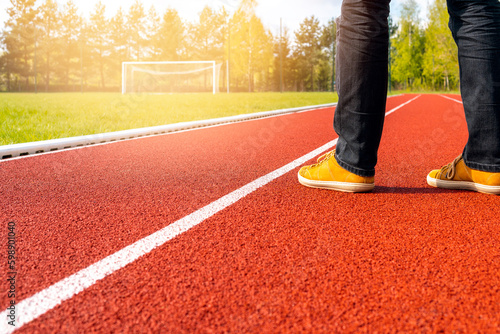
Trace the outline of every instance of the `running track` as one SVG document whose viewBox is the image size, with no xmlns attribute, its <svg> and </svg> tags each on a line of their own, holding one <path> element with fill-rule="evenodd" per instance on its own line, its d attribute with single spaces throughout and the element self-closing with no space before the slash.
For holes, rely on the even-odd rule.
<svg viewBox="0 0 500 334">
<path fill-rule="evenodd" d="M 467 132 L 459 96 L 407 95 L 388 98 L 387 115 L 379 156 L 374 193 L 348 194 L 302 187 L 296 179 L 300 157 L 308 160 L 336 142 L 332 127 L 333 107 L 276 117 L 2 161 L 0 165 L 0 197 L 1 245 L 7 240 L 7 222 L 16 222 L 17 244 L 17 320 L 26 323 L 15 333 L 192 333 L 251 332 L 256 333 L 305 332 L 500 332 L 500 197 L 469 192 L 440 190 L 426 186 L 426 173 L 453 160 L 466 142 Z M 2 272 L 1 306 L 4 311 L 11 299 L 7 297 L 6 246 L 1 252 Z M 86 285 L 80 293 L 68 280 L 76 274 Z M 0 333 L 11 331 L 3 312 L 0 321 Z M 91 269 L 103 272 L 103 280 L 83 275 Z M 124 259 L 132 256 L 129 245 L 137 245 L 138 260 Z M 161 243 L 149 252 L 151 242 Z M 125 261 L 111 270 L 116 261 Z"/>
</svg>

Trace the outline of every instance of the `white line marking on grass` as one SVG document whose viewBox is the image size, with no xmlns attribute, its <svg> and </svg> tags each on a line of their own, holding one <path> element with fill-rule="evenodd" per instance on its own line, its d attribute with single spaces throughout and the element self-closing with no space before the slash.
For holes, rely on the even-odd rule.
<svg viewBox="0 0 500 334">
<path fill-rule="evenodd" d="M 459 100 L 449 97 L 448 97 L 444 95 L 438 95 L 440 96 L 447 99 L 457 102 L 461 104 L 463 104 L 463 102 Z"/>
<path fill-rule="evenodd" d="M 338 137 L 311 152 L 276 170 L 253 181 L 156 232 L 89 266 L 16 304 L 17 317 L 16 327 L 8 325 L 7 320 L 8 311 L 0 312 L 0 333 L 11 333 L 69 299 L 93 285 L 98 281 L 121 269 L 169 241 L 192 228 L 260 188 L 335 146 L 338 139 Z M 420 96 L 417 97 L 387 112 L 387 116 Z"/>
</svg>

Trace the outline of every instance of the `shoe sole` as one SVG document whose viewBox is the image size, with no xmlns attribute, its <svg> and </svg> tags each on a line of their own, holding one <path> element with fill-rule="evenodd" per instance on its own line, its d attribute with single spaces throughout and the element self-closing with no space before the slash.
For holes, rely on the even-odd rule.
<svg viewBox="0 0 500 334">
<path fill-rule="evenodd" d="M 344 182 L 326 181 L 322 181 L 310 180 L 305 178 L 298 174 L 298 179 L 301 184 L 308 187 L 326 189 L 344 192 L 356 193 L 361 192 L 371 192 L 374 188 L 374 183 L 360 183 Z"/>
<path fill-rule="evenodd" d="M 432 178 L 429 174 L 427 177 L 427 183 L 431 186 L 439 188 L 447 189 L 460 190 L 467 190 L 479 192 L 487 194 L 500 195 L 500 186 L 490 186 L 476 183 L 469 181 L 451 181 Z"/>
</svg>

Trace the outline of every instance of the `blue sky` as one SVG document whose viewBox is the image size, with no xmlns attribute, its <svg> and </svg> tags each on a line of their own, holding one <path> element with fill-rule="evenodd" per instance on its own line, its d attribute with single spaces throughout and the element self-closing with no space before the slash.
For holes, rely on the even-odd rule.
<svg viewBox="0 0 500 334">
<path fill-rule="evenodd" d="M 321 23 L 326 23 L 330 18 L 338 16 L 340 12 L 341 0 L 258 0 L 257 14 L 263 20 L 265 25 L 273 32 L 279 31 L 280 18 L 283 18 L 283 24 L 293 31 L 297 29 L 304 18 L 314 15 L 319 19 Z M 158 12 L 162 12 L 169 7 L 177 9 L 181 17 L 188 21 L 192 21 L 196 20 L 198 13 L 207 5 L 213 8 L 217 8 L 224 6 L 230 10 L 236 7 L 240 0 L 141 0 L 147 10 L 153 3 Z M 120 6 L 127 10 L 133 4 L 135 0 L 102 0 L 106 7 L 108 15 L 112 16 Z M 81 14 L 87 16 L 92 9 L 99 0 L 73 0 L 80 10 Z M 4 23 L 7 18 L 6 10 L 10 5 L 10 1 L 6 0 L 0 1 L 0 26 L 3 28 Z M 392 15 L 395 18 L 399 17 L 400 5 L 404 0 L 393 0 L 391 4 Z M 429 0 L 417 0 L 420 7 L 422 20 L 425 20 L 427 4 Z M 57 0 L 59 5 L 63 5 L 67 0 Z M 41 4 L 44 0 L 37 0 L 37 4 Z"/>
</svg>

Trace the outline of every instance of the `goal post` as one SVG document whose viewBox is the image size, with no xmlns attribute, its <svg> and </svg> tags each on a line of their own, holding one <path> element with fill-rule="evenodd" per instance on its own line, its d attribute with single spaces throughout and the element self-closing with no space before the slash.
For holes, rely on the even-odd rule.
<svg viewBox="0 0 500 334">
<path fill-rule="evenodd" d="M 221 65 L 216 63 L 216 61 L 152 61 L 148 62 L 122 62 L 122 94 L 131 93 L 168 93 L 191 92 L 207 92 L 211 91 L 214 94 L 219 92 L 219 80 Z"/>
</svg>

